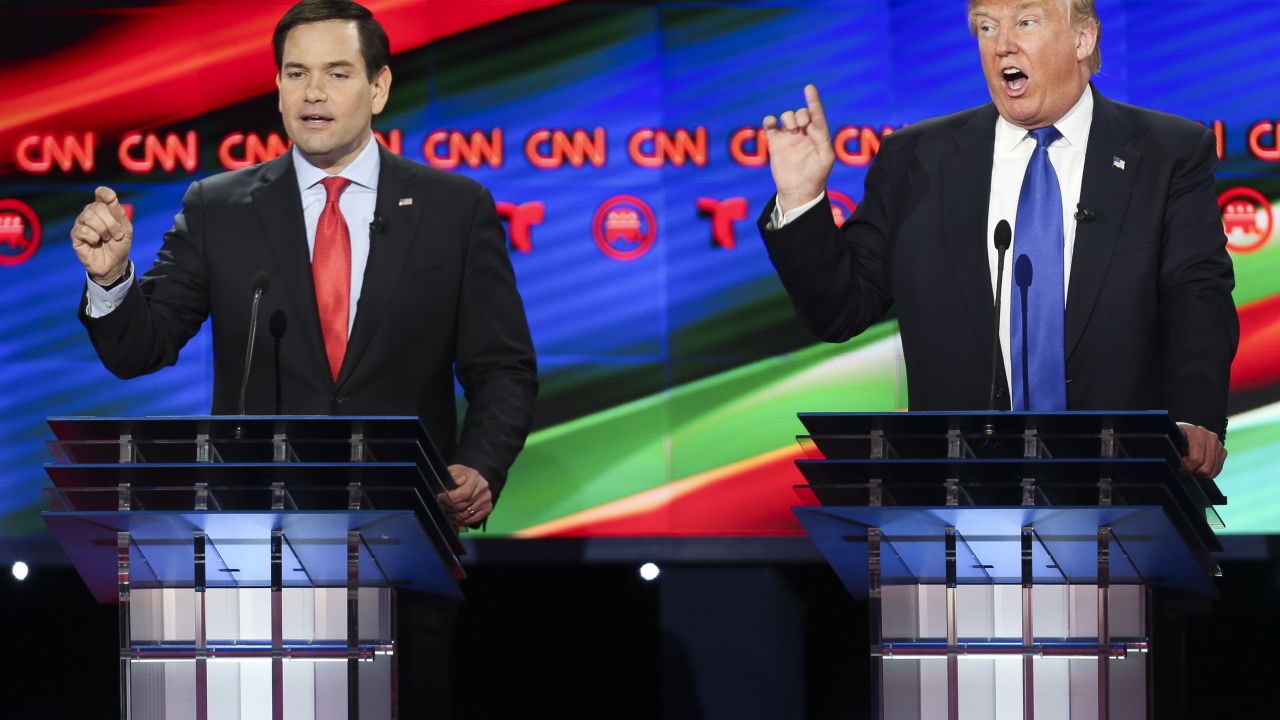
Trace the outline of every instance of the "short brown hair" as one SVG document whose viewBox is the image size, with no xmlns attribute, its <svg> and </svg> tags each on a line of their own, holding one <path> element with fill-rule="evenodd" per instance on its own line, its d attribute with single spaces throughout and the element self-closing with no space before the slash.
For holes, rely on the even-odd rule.
<svg viewBox="0 0 1280 720">
<path fill-rule="evenodd" d="M 383 28 L 368 9 L 350 0 L 302 0 L 290 8 L 278 22 L 273 33 L 272 42 L 278 73 L 282 68 L 284 43 L 290 30 L 302 25 L 334 20 L 349 20 L 355 22 L 362 57 L 368 78 L 371 82 L 381 69 L 389 65 L 390 55 L 388 38 Z"/>
</svg>

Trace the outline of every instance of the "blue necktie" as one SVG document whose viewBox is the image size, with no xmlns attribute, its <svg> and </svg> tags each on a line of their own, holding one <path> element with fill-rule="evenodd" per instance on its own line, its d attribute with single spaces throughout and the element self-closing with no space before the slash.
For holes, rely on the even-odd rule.
<svg viewBox="0 0 1280 720">
<path fill-rule="evenodd" d="M 1013 410 L 1049 411 L 1066 410 L 1064 343 L 1064 236 L 1061 193 L 1057 177 L 1048 155 L 1048 147 L 1062 135 L 1054 126 L 1029 131 L 1037 143 L 1023 181 L 1018 206 L 1014 244 L 1015 261 L 1010 323 Z"/>
</svg>

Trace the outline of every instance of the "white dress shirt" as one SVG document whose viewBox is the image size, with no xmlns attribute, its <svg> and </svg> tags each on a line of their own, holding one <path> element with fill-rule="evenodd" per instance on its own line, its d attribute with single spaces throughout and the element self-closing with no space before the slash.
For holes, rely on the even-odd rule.
<svg viewBox="0 0 1280 720">
<path fill-rule="evenodd" d="M 354 322 L 370 248 L 370 225 L 374 218 L 380 165 L 378 144 L 371 134 L 369 141 L 353 161 L 337 175 L 351 181 L 340 196 L 339 206 L 348 227 L 351 244 L 351 286 L 348 333 Z M 313 254 L 318 221 L 325 204 L 327 193 L 321 182 L 329 174 L 309 163 L 295 146 L 291 151 L 301 197 L 309 255 Z M 109 291 L 91 280 L 87 284 L 87 315 L 92 318 L 102 317 L 114 310 L 123 299 L 133 281 L 132 270 L 129 279 Z"/>
<path fill-rule="evenodd" d="M 992 240 L 995 228 L 1001 219 L 1008 219 L 1014 230 L 1012 245 L 1006 254 L 1001 299 L 1000 340 L 1007 379 L 1012 377 L 1009 347 L 1010 325 L 1010 305 L 1009 298 L 1013 267 L 1017 249 L 1017 208 L 1024 177 L 1036 144 L 1027 131 L 998 116 L 996 122 L 989 204 L 987 242 L 991 286 L 994 295 L 998 256 Z M 1091 91 L 1086 87 L 1080 99 L 1055 125 L 1062 136 L 1049 147 L 1049 156 L 1059 182 L 1062 201 L 1064 240 L 1064 289 L 1069 298 L 1069 283 L 1076 228 L 1075 215 L 1081 192 L 1085 157 L 1091 127 L 1094 103 Z M 769 226 L 778 229 L 793 221 L 820 202 L 825 193 L 794 209 L 782 213 L 775 203 Z"/>
<path fill-rule="evenodd" d="M 1003 219 L 1008 219 L 1014 231 L 1012 245 L 1006 254 L 1001 299 L 1000 338 L 1006 377 L 1012 384 L 1010 350 L 1010 291 L 1017 248 L 1018 227 L 1016 222 L 1018 205 L 1022 185 L 1036 142 L 1027 132 L 1001 117 L 997 118 L 988 219 L 987 244 L 992 290 L 994 296 L 998 254 L 992 241 L 996 225 Z M 1070 279 L 1076 230 L 1075 215 L 1081 192 L 1085 158 L 1093 114 L 1093 97 L 1088 87 L 1072 109 L 1054 124 L 1062 136 L 1048 148 L 1049 158 L 1059 182 L 1062 204 L 1064 239 L 1064 304 L 1070 293 Z"/>
</svg>

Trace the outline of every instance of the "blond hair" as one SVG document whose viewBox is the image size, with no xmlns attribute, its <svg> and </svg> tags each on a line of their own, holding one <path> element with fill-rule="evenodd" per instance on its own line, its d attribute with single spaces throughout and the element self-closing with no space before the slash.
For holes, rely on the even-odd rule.
<svg viewBox="0 0 1280 720">
<path fill-rule="evenodd" d="M 1065 5 L 1069 26 L 1073 28 L 1077 27 L 1082 23 L 1091 23 L 1096 27 L 1095 44 L 1089 62 L 1091 74 L 1099 72 L 1102 63 L 1100 49 L 1100 42 L 1102 34 L 1102 26 L 1096 10 L 1094 0 L 1058 0 Z M 968 0 L 968 6 L 971 13 L 973 6 L 982 0 Z M 971 32 L 975 31 L 971 23 Z"/>
</svg>

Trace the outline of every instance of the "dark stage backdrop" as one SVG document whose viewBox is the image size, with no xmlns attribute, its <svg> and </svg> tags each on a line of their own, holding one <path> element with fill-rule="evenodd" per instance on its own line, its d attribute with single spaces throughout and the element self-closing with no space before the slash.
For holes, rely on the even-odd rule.
<svg viewBox="0 0 1280 720">
<path fill-rule="evenodd" d="M 907 394 L 895 321 L 888 320 L 843 346 L 818 344 L 799 327 L 752 224 L 772 192 L 765 147 L 755 128 L 764 115 L 800 105 L 804 82 L 816 82 L 823 91 L 840 157 L 830 184 L 838 216 L 852 212 L 882 136 L 913 122 L 989 101 L 961 0 L 712 2 L 370 1 L 392 39 L 394 81 L 390 106 L 375 122 L 383 142 L 402 155 L 476 178 L 490 187 L 508 224 L 512 256 L 543 369 L 538 421 L 488 532 L 524 536 L 792 534 L 799 410 L 889 410 L 905 407 Z M 189 342 L 177 366 L 125 384 L 103 371 L 73 313 L 85 280 L 67 240 L 70 223 L 99 183 L 116 187 L 134 215 L 135 257 L 145 270 L 192 180 L 273 157 L 286 148 L 276 109 L 269 35 L 285 4 L 142 1 L 113 6 L 55 2 L 6 7 L 0 57 L 0 277 L 0 537 L 41 535 L 47 415 L 201 414 L 208 411 L 211 365 L 207 332 Z M 1220 483 L 1232 502 L 1223 514 L 1230 532 L 1280 532 L 1280 485 L 1270 478 L 1280 445 L 1280 250 L 1273 217 L 1280 190 L 1280 60 L 1274 39 L 1280 13 L 1277 2 L 1102 0 L 1104 68 L 1096 83 L 1111 98 L 1177 113 L 1211 126 L 1219 138 L 1221 207 L 1236 265 L 1242 339 L 1232 381 L 1230 460 Z"/>
</svg>

